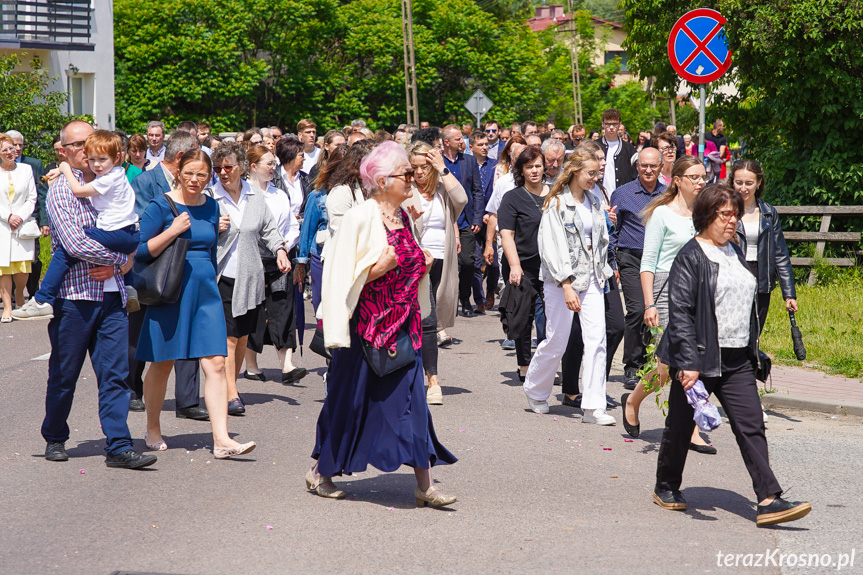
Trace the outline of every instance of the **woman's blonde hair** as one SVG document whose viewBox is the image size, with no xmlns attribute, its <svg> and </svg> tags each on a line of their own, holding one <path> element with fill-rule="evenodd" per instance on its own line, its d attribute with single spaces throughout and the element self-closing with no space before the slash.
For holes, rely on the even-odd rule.
<svg viewBox="0 0 863 575">
<path fill-rule="evenodd" d="M 560 205 L 560 200 L 559 196 L 566 191 L 567 186 L 574 175 L 584 169 L 587 162 L 598 162 L 596 158 L 595 153 L 585 148 L 576 148 L 569 156 L 562 170 L 545 199 L 543 205 L 543 210 L 548 209 L 553 198 L 556 200 L 556 210 Z"/>
<path fill-rule="evenodd" d="M 439 179 L 439 172 L 428 162 L 429 176 L 427 182 L 422 186 L 416 181 L 417 188 L 422 194 L 427 195 L 433 194 L 437 186 Z M 429 144 L 422 141 L 416 141 L 406 145 L 409 160 L 416 156 L 421 156 L 427 158 L 428 154 L 435 148 Z"/>
<path fill-rule="evenodd" d="M 686 171 L 697 165 L 701 165 L 701 161 L 695 156 L 684 155 L 674 161 L 671 173 L 671 180 L 666 190 L 646 206 L 640 215 L 643 223 L 648 221 L 657 207 L 670 204 L 676 197 L 679 191 L 675 181 L 675 177 L 683 177 Z"/>
</svg>

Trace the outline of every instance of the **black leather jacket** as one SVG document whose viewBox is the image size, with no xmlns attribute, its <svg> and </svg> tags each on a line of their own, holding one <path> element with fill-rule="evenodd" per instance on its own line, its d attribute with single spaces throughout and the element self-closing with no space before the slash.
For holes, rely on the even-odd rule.
<svg viewBox="0 0 863 575">
<path fill-rule="evenodd" d="M 721 361 L 718 337 L 718 326 L 715 314 L 715 293 L 719 266 L 707 257 L 694 237 L 678 253 L 671 268 L 667 287 L 669 296 L 669 321 L 656 353 L 664 363 L 676 369 L 698 371 L 702 377 L 717 377 L 721 375 Z M 758 348 L 759 326 L 755 300 L 753 299 L 750 321 L 749 356 L 756 369 L 759 362 Z M 744 267 L 746 263 L 739 247 L 731 243 Z"/>
<path fill-rule="evenodd" d="M 301 220 L 303 219 L 306 201 L 313 188 L 312 183 L 309 177 L 305 172 L 299 171 L 297 174 L 300 180 L 303 196 L 303 200 L 299 214 Z M 273 185 L 288 194 L 287 184 L 284 181 L 281 174 L 281 168 L 276 168 L 272 181 Z"/>
<path fill-rule="evenodd" d="M 774 207 L 760 200 L 756 200 L 760 210 L 760 227 L 757 244 L 757 280 L 759 293 L 770 293 L 775 289 L 777 277 L 779 282 L 784 299 L 792 298 L 796 299 L 796 292 L 790 257 L 777 211 Z M 737 233 L 741 248 L 745 255 L 747 244 L 743 223 L 738 221 Z"/>
</svg>

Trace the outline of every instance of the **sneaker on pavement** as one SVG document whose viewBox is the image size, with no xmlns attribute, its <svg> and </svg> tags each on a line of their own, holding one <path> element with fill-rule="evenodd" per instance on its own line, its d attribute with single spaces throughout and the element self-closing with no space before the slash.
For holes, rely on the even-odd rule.
<svg viewBox="0 0 863 575">
<path fill-rule="evenodd" d="M 34 298 L 32 298 L 18 309 L 12 311 L 12 317 L 19 320 L 24 320 L 33 319 L 41 317 L 53 317 L 53 307 L 49 304 L 46 303 L 42 304 L 38 303 Z"/>
<path fill-rule="evenodd" d="M 639 381 L 639 377 L 637 375 L 637 370 L 633 369 L 626 369 L 625 372 L 625 380 L 623 385 L 624 389 L 631 391 L 635 389 Z"/>
<path fill-rule="evenodd" d="M 132 313 L 136 312 L 140 310 L 140 303 L 138 299 L 138 295 L 136 289 L 131 286 L 125 286 L 126 294 L 127 294 L 126 309 L 127 313 Z"/>
<path fill-rule="evenodd" d="M 501 348 L 508 351 L 516 349 L 515 348 L 515 344 L 514 340 L 509 339 L 505 339 L 501 344 Z"/>
<path fill-rule="evenodd" d="M 63 462 L 68 460 L 68 455 L 65 449 L 65 446 L 63 442 L 47 442 L 45 454 L 45 459 L 48 461 Z"/>
<path fill-rule="evenodd" d="M 121 453 L 114 455 L 106 455 L 106 466 L 114 468 L 136 469 L 149 466 L 153 464 L 157 461 L 157 457 L 153 455 L 146 455 L 138 453 L 131 449 L 129 449 Z"/>
<path fill-rule="evenodd" d="M 604 409 L 597 409 L 593 410 L 584 410 L 583 423 L 593 423 L 599 425 L 608 426 L 615 425 L 616 421 L 612 416 L 608 415 Z"/>
<path fill-rule="evenodd" d="M 541 400 L 534 400 L 528 396 L 527 399 L 530 408 L 534 413 L 541 414 L 545 414 L 549 413 L 549 407 L 547 401 Z"/>
</svg>

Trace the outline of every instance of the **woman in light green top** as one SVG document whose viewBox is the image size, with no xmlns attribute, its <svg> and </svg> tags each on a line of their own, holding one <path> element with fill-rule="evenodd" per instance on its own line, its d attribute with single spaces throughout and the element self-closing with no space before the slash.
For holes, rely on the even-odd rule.
<svg viewBox="0 0 863 575">
<path fill-rule="evenodd" d="M 671 266 L 679 250 L 695 236 L 692 217 L 692 207 L 699 192 L 706 184 L 706 170 L 696 156 L 682 156 L 673 164 L 670 184 L 665 192 L 647 206 L 642 214 L 645 225 L 645 235 L 640 273 L 645 305 L 644 322 L 649 327 L 661 326 L 664 330 L 668 321 L 668 296 L 666 284 Z M 638 385 L 633 392 L 622 397 L 624 426 L 629 434 L 635 437 L 639 435 L 638 413 L 640 405 L 647 395 L 643 385 Z M 696 427 L 693 433 L 690 448 L 703 453 L 716 453 L 716 449 L 706 444 L 700 436 Z M 660 386 L 664 385 L 668 374 L 667 367 L 659 361 L 657 370 L 660 377 Z M 647 381 L 651 381 L 655 372 L 647 376 Z"/>
</svg>

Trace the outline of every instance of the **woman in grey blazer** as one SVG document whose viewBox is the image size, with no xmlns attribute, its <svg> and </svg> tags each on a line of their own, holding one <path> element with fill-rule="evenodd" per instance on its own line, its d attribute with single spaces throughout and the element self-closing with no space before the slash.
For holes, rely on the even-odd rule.
<svg viewBox="0 0 863 575">
<path fill-rule="evenodd" d="M 230 217 L 230 226 L 219 237 L 217 252 L 218 285 L 225 313 L 228 351 L 226 366 L 228 385 L 229 415 L 245 414 L 245 407 L 238 393 L 236 382 L 245 354 L 249 334 L 256 329 L 260 304 L 265 300 L 265 273 L 258 246 L 262 244 L 275 254 L 279 270 L 286 274 L 290 267 L 284 240 L 277 227 L 276 221 L 268 207 L 264 195 L 256 191 L 241 177 L 247 169 L 246 155 L 239 144 L 231 141 L 213 152 L 212 158 L 218 181 L 213 188 L 213 197 L 218 201 L 221 215 Z"/>
</svg>

